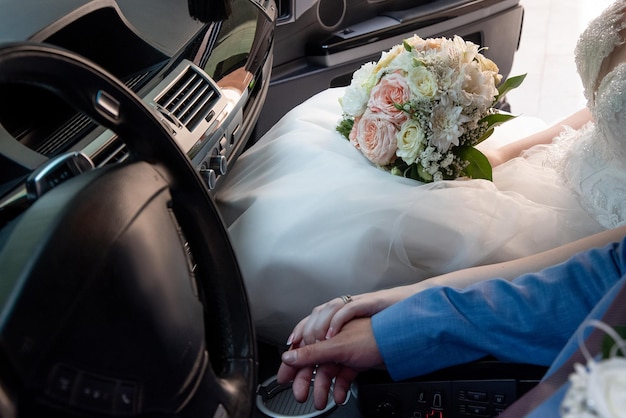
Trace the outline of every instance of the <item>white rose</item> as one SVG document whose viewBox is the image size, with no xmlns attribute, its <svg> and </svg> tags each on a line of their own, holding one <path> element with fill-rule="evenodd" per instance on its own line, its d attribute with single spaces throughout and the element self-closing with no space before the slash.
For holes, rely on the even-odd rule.
<svg viewBox="0 0 626 418">
<path fill-rule="evenodd" d="M 409 119 L 403 123 L 400 130 L 396 136 L 397 140 L 397 146 L 396 155 L 404 160 L 409 165 L 415 162 L 418 156 L 424 149 L 425 136 L 424 131 L 418 122 L 412 119 Z"/>
<path fill-rule="evenodd" d="M 373 74 L 374 76 L 375 63 L 369 62 L 362 65 L 358 70 L 354 72 L 351 84 L 361 88 L 371 89 L 374 85 Z"/>
<path fill-rule="evenodd" d="M 415 57 L 411 53 L 405 52 L 406 53 L 399 54 L 390 65 L 391 66 L 387 68 L 388 72 L 393 72 L 399 70 L 406 74 L 414 70 L 415 65 L 414 64 Z"/>
<path fill-rule="evenodd" d="M 350 85 L 346 89 L 343 96 L 340 100 L 341 105 L 344 113 L 353 117 L 361 116 L 365 111 L 371 89 L 374 84 L 373 79 L 374 75 L 373 72 L 375 64 L 370 62 L 363 65 L 359 70 L 355 71 Z"/>
<path fill-rule="evenodd" d="M 622 416 L 626 410 L 626 358 L 620 357 L 613 357 L 595 364 L 591 367 L 587 391 L 587 398 L 591 406 L 597 410 L 601 417 L 605 418 L 618 417 Z"/>
<path fill-rule="evenodd" d="M 407 81 L 411 90 L 416 96 L 429 99 L 435 96 L 438 90 L 438 84 L 436 76 L 425 66 L 419 66 L 414 68 L 407 74 Z"/>
</svg>

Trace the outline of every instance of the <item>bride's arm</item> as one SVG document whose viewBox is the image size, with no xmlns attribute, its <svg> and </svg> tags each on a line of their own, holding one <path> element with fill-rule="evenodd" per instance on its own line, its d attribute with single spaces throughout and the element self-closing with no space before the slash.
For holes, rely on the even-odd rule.
<svg viewBox="0 0 626 418">
<path fill-rule="evenodd" d="M 547 251 L 515 260 L 488 265 L 469 268 L 433 277 L 423 281 L 408 285 L 352 296 L 352 302 L 346 303 L 338 298 L 318 306 L 296 326 L 288 340 L 288 344 L 300 345 L 313 343 L 318 340 L 330 338 L 338 333 L 345 323 L 356 317 L 370 317 L 389 306 L 425 289 L 436 286 L 446 286 L 458 288 L 464 288 L 477 282 L 497 277 L 512 280 L 523 274 L 538 271 L 548 267 L 565 261 L 577 253 L 591 248 L 604 246 L 609 243 L 621 240 L 626 234 L 626 226 L 602 232 Z"/>
<path fill-rule="evenodd" d="M 435 286 L 447 286 L 459 288 L 463 288 L 479 281 L 498 277 L 511 280 L 525 273 L 534 272 L 565 261 L 577 253 L 584 251 L 591 248 L 600 247 L 613 242 L 621 240 L 626 234 L 626 225 L 613 229 L 607 230 L 549 250 L 536 254 L 513 260 L 494 264 L 474 267 L 461 270 L 438 276 L 410 285 L 411 291 L 416 292 Z"/>
<path fill-rule="evenodd" d="M 492 166 L 494 167 L 520 155 L 523 151 L 528 149 L 535 145 L 549 143 L 557 136 L 563 132 L 564 126 L 568 126 L 574 129 L 578 129 L 588 122 L 592 120 L 591 114 L 587 108 L 584 108 L 561 121 L 541 131 L 491 151 L 487 155 Z"/>
</svg>

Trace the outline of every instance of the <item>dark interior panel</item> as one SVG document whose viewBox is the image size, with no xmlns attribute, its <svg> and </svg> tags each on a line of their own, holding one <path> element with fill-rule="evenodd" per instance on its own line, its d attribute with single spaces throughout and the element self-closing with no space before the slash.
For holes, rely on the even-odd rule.
<svg viewBox="0 0 626 418">
<path fill-rule="evenodd" d="M 381 52 L 415 34 L 424 37 L 431 37 L 459 35 L 467 40 L 489 48 L 483 53 L 496 62 L 505 77 L 509 74 L 519 42 L 523 18 L 523 9 L 517 0 L 439 0 L 415 3 L 386 1 L 372 2 L 365 0 L 346 0 L 347 9 L 343 20 L 338 28 L 332 29 L 323 28 L 318 19 L 318 7 L 326 3 L 319 3 L 301 15 L 298 20 L 277 26 L 275 60 L 267 102 L 257 126 L 254 139 L 258 139 L 288 111 L 313 95 L 327 88 L 349 85 L 353 73 L 365 62 L 379 60 Z M 341 32 L 359 25 L 375 28 L 382 17 L 395 24 L 387 28 L 376 29 L 361 36 L 342 38 Z"/>
</svg>

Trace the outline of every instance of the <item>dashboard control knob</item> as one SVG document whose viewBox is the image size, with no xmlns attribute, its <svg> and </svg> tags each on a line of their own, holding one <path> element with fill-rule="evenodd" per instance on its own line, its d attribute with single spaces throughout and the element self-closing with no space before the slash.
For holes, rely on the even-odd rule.
<svg viewBox="0 0 626 418">
<path fill-rule="evenodd" d="M 217 180 L 217 176 L 214 170 L 209 168 L 201 168 L 199 171 L 206 184 L 209 189 L 209 190 L 213 190 L 215 188 Z"/>
<path fill-rule="evenodd" d="M 220 175 L 225 175 L 227 171 L 227 160 L 225 156 L 221 155 L 214 155 L 210 157 L 209 162 L 209 168 L 214 170 L 214 171 Z"/>
</svg>

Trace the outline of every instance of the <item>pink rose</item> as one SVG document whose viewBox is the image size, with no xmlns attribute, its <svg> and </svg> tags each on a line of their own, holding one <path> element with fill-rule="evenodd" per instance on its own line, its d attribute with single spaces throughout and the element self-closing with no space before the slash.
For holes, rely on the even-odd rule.
<svg viewBox="0 0 626 418">
<path fill-rule="evenodd" d="M 395 105 L 402 105 L 410 100 L 410 88 L 404 76 L 397 72 L 389 74 L 382 78 L 377 85 L 372 88 L 371 94 L 368 102 L 368 106 L 371 111 L 384 113 L 398 126 L 402 125 L 408 118 L 408 113 L 401 110 L 397 109 Z"/>
<path fill-rule="evenodd" d="M 358 149 L 360 149 L 360 146 L 357 140 L 357 134 L 359 122 L 361 118 L 360 116 L 354 118 L 354 123 L 352 128 L 349 134 L 349 141 Z"/>
<path fill-rule="evenodd" d="M 372 162 L 381 166 L 388 165 L 396 159 L 397 142 L 396 136 L 399 129 L 383 114 L 377 114 L 367 110 L 355 123 L 350 135 L 350 140 L 356 148 L 361 150 L 364 155 Z"/>
</svg>

